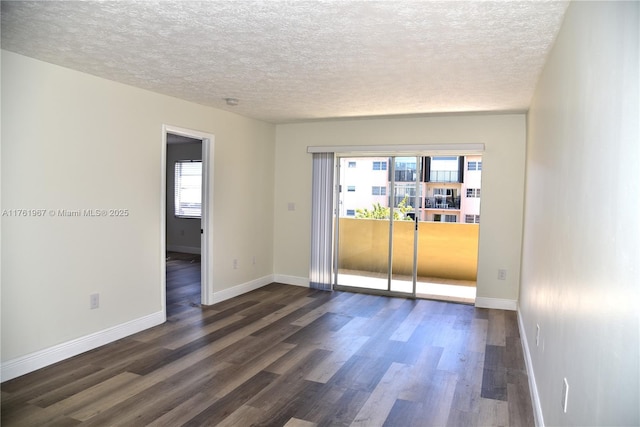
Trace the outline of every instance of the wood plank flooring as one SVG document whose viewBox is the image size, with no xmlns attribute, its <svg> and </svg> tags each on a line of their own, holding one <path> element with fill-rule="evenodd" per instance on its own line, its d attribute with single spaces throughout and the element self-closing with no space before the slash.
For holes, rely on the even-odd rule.
<svg viewBox="0 0 640 427">
<path fill-rule="evenodd" d="M 212 306 L 199 307 L 199 259 L 192 257 L 173 257 L 167 264 L 167 323 L 2 384 L 1 421 L 3 426 L 147 426 L 400 426 L 534 426 L 533 414 L 515 312 L 480 309 L 467 305 L 426 300 L 410 300 L 341 292 L 324 292 L 276 283 Z"/>
</svg>

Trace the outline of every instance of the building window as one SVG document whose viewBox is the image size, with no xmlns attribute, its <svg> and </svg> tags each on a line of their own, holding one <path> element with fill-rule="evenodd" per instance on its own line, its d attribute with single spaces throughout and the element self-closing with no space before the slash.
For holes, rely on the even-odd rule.
<svg viewBox="0 0 640 427">
<path fill-rule="evenodd" d="M 373 170 L 387 170 L 387 162 L 385 161 L 374 161 L 373 164 Z"/>
<path fill-rule="evenodd" d="M 434 195 L 453 196 L 453 189 L 451 188 L 435 188 L 434 191 Z"/>
<path fill-rule="evenodd" d="M 355 186 L 348 186 L 347 189 L 348 192 L 354 192 L 356 191 Z"/>
<path fill-rule="evenodd" d="M 480 196 L 480 189 L 468 188 L 466 190 L 466 197 L 479 198 Z"/>
<path fill-rule="evenodd" d="M 480 223 L 480 216 L 478 215 L 465 215 L 465 223 Z"/>
<path fill-rule="evenodd" d="M 446 215 L 440 214 L 434 214 L 433 217 L 433 221 L 436 222 L 441 222 L 456 223 L 457 221 L 457 215 L 453 215 L 445 214 Z"/>
<path fill-rule="evenodd" d="M 384 186 L 372 186 L 372 195 L 385 196 L 386 194 L 386 187 Z"/>
<path fill-rule="evenodd" d="M 469 161 L 468 164 L 468 171 L 481 171 L 482 169 L 482 161 Z"/>
<path fill-rule="evenodd" d="M 174 196 L 174 213 L 176 217 L 187 218 L 201 218 L 202 176 L 202 161 L 183 160 L 175 162 L 174 173 L 175 171 Z"/>
<path fill-rule="evenodd" d="M 355 210 L 353 209 L 347 209 L 346 214 L 348 216 L 355 216 Z"/>
<path fill-rule="evenodd" d="M 356 162 L 354 161 L 349 161 L 348 164 L 348 168 L 355 168 L 356 166 Z"/>
</svg>

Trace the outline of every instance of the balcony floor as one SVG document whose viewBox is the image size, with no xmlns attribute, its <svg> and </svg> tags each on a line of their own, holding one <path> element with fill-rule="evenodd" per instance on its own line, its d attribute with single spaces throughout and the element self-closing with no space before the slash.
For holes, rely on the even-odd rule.
<svg viewBox="0 0 640 427">
<path fill-rule="evenodd" d="M 429 277 L 417 277 L 416 292 L 418 298 L 432 299 L 439 300 L 471 304 L 475 304 L 476 290 L 476 281 L 455 280 Z M 340 269 L 338 276 L 338 284 L 344 286 L 382 290 L 387 290 L 387 275 L 383 273 L 367 272 L 363 271 Z M 395 292 L 407 293 L 411 293 L 412 289 L 412 280 L 411 276 L 394 275 L 392 279 L 391 290 Z"/>
</svg>

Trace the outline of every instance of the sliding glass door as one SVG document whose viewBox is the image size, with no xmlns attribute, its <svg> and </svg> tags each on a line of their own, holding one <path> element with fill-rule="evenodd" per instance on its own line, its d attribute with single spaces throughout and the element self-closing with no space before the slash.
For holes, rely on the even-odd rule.
<svg viewBox="0 0 640 427">
<path fill-rule="evenodd" d="M 448 299 L 466 302 L 474 302 L 479 228 L 479 205 L 482 158 L 478 155 L 451 155 L 441 156 L 337 157 L 338 166 L 336 203 L 334 265 L 334 285 L 336 289 L 359 290 L 390 295 Z"/>
<path fill-rule="evenodd" d="M 363 288 L 377 293 L 415 296 L 417 243 L 417 206 L 421 199 L 419 182 L 421 173 L 420 157 L 338 157 L 338 206 L 336 213 L 337 244 L 336 249 L 336 288 Z"/>
</svg>

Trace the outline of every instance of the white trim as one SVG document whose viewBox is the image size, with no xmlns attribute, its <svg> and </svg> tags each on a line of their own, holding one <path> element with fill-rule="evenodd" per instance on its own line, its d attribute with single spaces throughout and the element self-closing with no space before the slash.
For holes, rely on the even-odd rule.
<svg viewBox="0 0 640 427">
<path fill-rule="evenodd" d="M 212 304 L 218 303 L 241 295 L 272 283 L 274 282 L 273 275 L 268 275 L 233 287 L 216 292 L 214 292 L 213 296 L 213 300 Z"/>
<path fill-rule="evenodd" d="M 308 277 L 303 277 L 275 274 L 274 277 L 274 282 L 279 283 L 290 285 L 305 287 L 309 287 L 310 281 Z"/>
<path fill-rule="evenodd" d="M 544 421 L 542 409 L 534 374 L 532 361 L 522 317 L 519 309 L 518 308 L 517 315 L 519 331 L 522 344 L 525 363 L 529 384 L 534 416 L 535 425 L 538 427 L 544 427 Z"/>
<path fill-rule="evenodd" d="M 202 214 L 201 225 L 202 229 L 201 242 L 202 257 L 201 282 L 201 300 L 202 304 L 207 305 L 213 304 L 214 298 L 213 251 L 214 253 L 214 221 L 213 217 L 214 207 L 214 187 L 213 183 L 214 175 L 214 136 L 210 134 L 203 134 L 202 147 L 203 171 L 203 185 Z"/>
<path fill-rule="evenodd" d="M 167 245 L 165 250 L 170 251 L 177 252 L 191 254 L 200 254 L 201 252 L 201 248 L 199 247 L 182 246 L 178 245 Z"/>
<path fill-rule="evenodd" d="M 462 154 L 466 155 L 480 153 L 484 152 L 484 143 L 464 143 L 462 144 L 439 144 L 417 145 L 365 145 L 359 146 L 355 145 L 335 146 L 307 146 L 307 153 L 338 153 L 342 156 L 354 154 L 361 155 L 376 155 L 380 154 L 387 155 L 390 153 L 409 153 L 417 155 L 458 154 Z"/>
<path fill-rule="evenodd" d="M 476 296 L 475 302 L 475 306 L 479 308 L 501 309 L 502 310 L 517 311 L 517 300 L 506 299 L 485 297 L 480 297 Z"/>
<path fill-rule="evenodd" d="M 202 217 L 201 221 L 202 235 L 200 252 L 202 256 L 201 279 L 201 303 L 205 305 L 214 304 L 213 263 L 211 255 L 213 251 L 213 234 L 214 230 L 213 223 L 213 197 L 214 135 L 209 133 L 163 124 L 162 128 L 161 169 L 161 213 L 160 232 L 161 242 L 160 246 L 161 272 L 161 306 L 166 313 L 166 185 L 167 132 L 203 141 L 202 142 L 202 169 L 203 182 Z"/>
<path fill-rule="evenodd" d="M 166 319 L 164 310 L 152 314 L 72 340 L 23 356 L 2 363 L 0 370 L 1 381 L 3 382 L 34 371 L 58 362 L 123 338 L 144 330 L 164 323 Z"/>
</svg>

